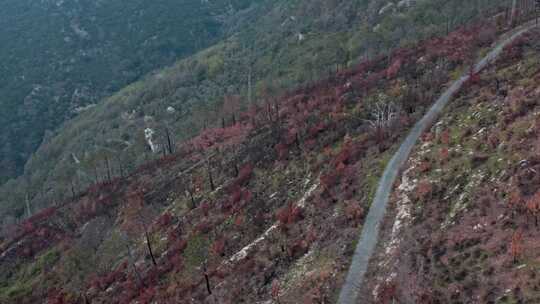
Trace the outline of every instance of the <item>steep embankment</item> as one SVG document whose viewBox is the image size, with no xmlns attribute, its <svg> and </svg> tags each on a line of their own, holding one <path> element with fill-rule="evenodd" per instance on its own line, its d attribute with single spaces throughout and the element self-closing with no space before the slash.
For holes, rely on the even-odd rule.
<svg viewBox="0 0 540 304">
<path fill-rule="evenodd" d="M 128 176 L 112 177 L 56 207 L 47 209 L 4 232 L 0 241 L 0 300 L 9 303 L 33 303 L 46 299 L 47 303 L 77 303 L 87 299 L 93 303 L 167 302 L 184 303 L 253 303 L 257 302 L 304 303 L 335 302 L 352 256 L 355 242 L 374 194 L 382 169 L 414 123 L 420 119 L 452 75 L 467 67 L 466 59 L 492 43 L 495 33 L 491 24 L 460 29 L 446 37 L 430 39 L 413 48 L 400 49 L 388 56 L 382 56 L 343 71 L 324 80 L 268 100 L 261 106 L 254 106 L 243 114 L 225 117 L 223 128 L 207 129 L 173 154 L 140 167 Z"/>
<path fill-rule="evenodd" d="M 466 302 L 491 303 L 535 303 L 539 301 L 539 281 L 537 276 L 539 256 L 536 222 L 540 208 L 540 164 L 539 67 L 540 59 L 538 39 L 540 32 L 535 29 L 505 47 L 500 59 L 480 74 L 474 82 L 466 86 L 442 117 L 423 137 L 422 144 L 415 148 L 397 187 L 390 199 L 391 211 L 384 225 L 382 239 L 364 287 L 365 302 L 383 303 L 400 302 L 433 303 Z"/>
<path fill-rule="evenodd" d="M 376 245 L 379 240 L 379 232 L 380 226 L 386 212 L 389 199 L 393 186 L 400 171 L 403 167 L 420 136 L 428 129 L 439 116 L 452 97 L 469 81 L 474 77 L 490 63 L 498 58 L 505 47 L 511 44 L 526 32 L 536 25 L 531 23 L 503 37 L 474 67 L 472 72 L 467 71 L 450 85 L 444 92 L 435 102 L 424 116 L 413 128 L 394 156 L 392 157 L 385 170 L 379 183 L 376 194 L 367 216 L 357 248 L 345 283 L 341 291 L 339 299 L 339 303 L 348 304 L 355 304 L 358 300 L 358 294 L 362 289 L 364 277 L 369 265 L 370 260 Z"/>
</svg>

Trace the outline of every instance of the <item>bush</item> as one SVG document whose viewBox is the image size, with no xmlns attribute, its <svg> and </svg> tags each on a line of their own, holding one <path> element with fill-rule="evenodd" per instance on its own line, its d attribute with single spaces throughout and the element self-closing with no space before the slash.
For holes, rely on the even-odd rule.
<svg viewBox="0 0 540 304">
<path fill-rule="evenodd" d="M 292 204 L 293 203 L 289 203 L 288 205 L 278 210 L 276 214 L 277 219 L 279 223 L 282 228 L 286 228 L 287 226 L 295 223 L 303 219 L 303 213 L 301 208 Z"/>
</svg>

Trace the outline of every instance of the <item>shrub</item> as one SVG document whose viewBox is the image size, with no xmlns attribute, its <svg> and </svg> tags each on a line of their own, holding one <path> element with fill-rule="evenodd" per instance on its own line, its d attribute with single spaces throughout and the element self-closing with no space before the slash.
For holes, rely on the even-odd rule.
<svg viewBox="0 0 540 304">
<path fill-rule="evenodd" d="M 526 204 L 526 208 L 527 210 L 535 220 L 535 225 L 538 225 L 538 216 L 540 212 L 540 191 L 539 191 L 529 199 Z"/>
<path fill-rule="evenodd" d="M 288 253 L 289 257 L 294 258 L 298 258 L 305 254 L 309 249 L 309 245 L 306 240 L 302 239 L 300 239 L 295 241 L 292 245 L 288 247 Z"/>
<path fill-rule="evenodd" d="M 377 296 L 377 303 L 385 304 L 389 304 L 394 302 L 396 300 L 397 292 L 397 286 L 395 282 L 384 282 L 380 288 L 380 290 Z"/>
<path fill-rule="evenodd" d="M 417 199 L 422 201 L 427 200 L 431 196 L 433 191 L 433 187 L 432 183 L 426 180 L 420 181 L 417 186 L 416 195 Z"/>
<path fill-rule="evenodd" d="M 303 219 L 303 213 L 301 208 L 292 204 L 293 203 L 289 203 L 288 205 L 278 210 L 276 214 L 277 219 L 279 223 L 282 228 L 286 228 L 288 225 L 293 224 L 302 219 Z"/>
<path fill-rule="evenodd" d="M 442 148 L 439 153 L 439 157 L 441 162 L 445 162 L 449 160 L 450 156 L 449 156 L 450 154 L 448 148 Z"/>
<path fill-rule="evenodd" d="M 166 212 L 159 217 L 156 222 L 158 228 L 161 229 L 166 228 L 172 223 L 173 217 L 170 213 Z"/>
<path fill-rule="evenodd" d="M 364 214 L 364 210 L 360 205 L 360 203 L 356 201 L 350 201 L 346 203 L 345 210 L 345 214 L 347 218 L 347 220 L 353 222 L 357 225 L 358 225 L 359 221 L 363 218 Z"/>
<path fill-rule="evenodd" d="M 320 178 L 321 183 L 325 190 L 329 191 L 330 190 L 338 183 L 339 179 L 338 175 L 337 174 L 335 171 L 335 170 L 324 174 L 322 174 Z"/>
<path fill-rule="evenodd" d="M 154 287 L 150 286 L 141 290 L 138 297 L 137 302 L 141 304 L 148 304 L 152 303 L 152 300 L 156 294 L 156 291 Z"/>
<path fill-rule="evenodd" d="M 288 147 L 286 144 L 282 143 L 278 143 L 275 147 L 276 152 L 279 160 L 284 160 L 287 158 L 289 151 L 288 152 Z"/>
<path fill-rule="evenodd" d="M 386 71 L 386 78 L 389 79 L 395 78 L 399 72 L 403 63 L 403 62 L 402 58 L 398 58 L 393 61 L 393 62 L 388 68 Z"/>
<path fill-rule="evenodd" d="M 201 203 L 200 207 L 202 212 L 205 217 L 208 217 L 210 209 L 210 204 L 206 201 L 205 201 Z"/>
<path fill-rule="evenodd" d="M 207 220 L 203 220 L 197 224 L 195 228 L 195 230 L 201 233 L 205 234 L 211 231 L 212 229 L 212 227 L 209 221 Z"/>
<path fill-rule="evenodd" d="M 519 230 L 514 232 L 511 239 L 510 248 L 510 253 L 512 257 L 514 263 L 516 263 L 518 259 L 521 255 L 523 252 L 523 235 L 522 231 Z"/>
<path fill-rule="evenodd" d="M 253 169 L 254 169 L 252 164 L 248 163 L 243 166 L 239 171 L 238 178 L 237 176 L 235 184 L 239 186 L 245 185 L 248 181 L 249 182 L 252 177 L 253 173 Z"/>
<path fill-rule="evenodd" d="M 242 215 L 237 215 L 234 220 L 234 226 L 238 228 L 241 228 L 245 221 L 245 217 Z"/>
<path fill-rule="evenodd" d="M 425 173 L 431 170 L 432 166 L 430 162 L 427 160 L 423 160 L 418 166 L 418 172 L 421 173 Z"/>
<path fill-rule="evenodd" d="M 517 189 L 512 189 L 510 193 L 508 199 L 507 204 L 509 208 L 513 211 L 517 211 L 521 210 L 524 204 L 524 200 L 519 190 Z"/>
<path fill-rule="evenodd" d="M 223 257 L 225 252 L 226 241 L 224 238 L 220 238 L 216 240 L 215 240 L 211 246 L 211 252 L 216 256 L 218 256 Z"/>
<path fill-rule="evenodd" d="M 450 143 L 450 134 L 449 130 L 446 130 L 442 132 L 440 136 L 440 142 L 444 145 L 449 145 Z"/>
</svg>

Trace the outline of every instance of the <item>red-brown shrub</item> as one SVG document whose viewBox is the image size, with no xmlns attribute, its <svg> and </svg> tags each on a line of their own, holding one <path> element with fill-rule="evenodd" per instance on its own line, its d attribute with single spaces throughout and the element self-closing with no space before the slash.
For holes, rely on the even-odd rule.
<svg viewBox="0 0 540 304">
<path fill-rule="evenodd" d="M 337 174 L 334 170 L 331 171 L 325 174 L 322 174 L 320 178 L 321 183 L 325 190 L 329 191 L 330 190 L 338 183 L 339 179 L 338 175 Z"/>
<path fill-rule="evenodd" d="M 211 231 L 212 230 L 212 226 L 208 220 L 203 220 L 197 224 L 195 228 L 195 230 L 201 233 L 205 234 Z"/>
<path fill-rule="evenodd" d="M 200 205 L 201 211 L 205 217 L 208 217 L 210 209 L 210 205 L 207 201 L 203 201 Z"/>
<path fill-rule="evenodd" d="M 216 240 L 215 240 L 211 246 L 211 252 L 216 256 L 224 256 L 225 251 L 226 241 L 224 238 L 220 238 Z"/>
<path fill-rule="evenodd" d="M 288 205 L 282 208 L 277 211 L 276 216 L 279 222 L 281 227 L 285 228 L 288 225 L 293 224 L 302 219 L 303 219 L 303 213 L 301 208 L 292 204 L 293 203 L 289 203 Z"/>
<path fill-rule="evenodd" d="M 395 78 L 399 72 L 403 63 L 403 62 L 402 58 L 396 58 L 388 68 L 386 71 L 386 78 L 389 79 Z"/>
<path fill-rule="evenodd" d="M 161 229 L 166 228 L 172 223 L 173 217 L 170 213 L 166 212 L 160 216 L 157 220 L 156 223 L 158 228 Z"/>
<path fill-rule="evenodd" d="M 510 248 L 510 253 L 512 258 L 514 262 L 516 262 L 523 252 L 523 235 L 522 231 L 519 230 L 514 232 L 511 239 Z"/>
<path fill-rule="evenodd" d="M 424 200 L 428 199 L 431 195 L 433 191 L 433 187 L 432 183 L 426 180 L 422 180 L 424 181 L 419 182 L 417 186 L 416 193 L 416 198 L 420 200 Z"/>
<path fill-rule="evenodd" d="M 278 143 L 275 147 L 276 152 L 279 160 L 283 160 L 286 159 L 289 153 L 287 145 L 283 143 Z"/>
<path fill-rule="evenodd" d="M 362 218 L 363 218 L 364 214 L 364 209 L 361 207 L 359 202 L 355 201 L 350 201 L 346 203 L 345 210 L 345 214 L 348 220 L 354 222 L 357 226 Z"/>
</svg>

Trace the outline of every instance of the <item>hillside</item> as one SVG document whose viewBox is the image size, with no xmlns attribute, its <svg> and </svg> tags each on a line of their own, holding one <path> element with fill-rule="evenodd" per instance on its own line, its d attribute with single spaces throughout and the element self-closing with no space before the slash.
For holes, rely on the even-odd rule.
<svg viewBox="0 0 540 304">
<path fill-rule="evenodd" d="M 441 119 L 423 136 L 422 143 L 417 146 L 404 171 L 391 199 L 391 211 L 386 220 L 377 256 L 371 265 L 369 282 L 363 291 L 365 303 L 463 303 L 473 301 L 479 303 L 535 303 L 540 302 L 538 270 L 539 257 L 537 230 L 540 193 L 540 112 L 538 83 L 540 79 L 539 68 L 540 57 L 539 30 L 533 30 L 506 48 L 502 57 L 493 65 L 479 75 L 450 105 Z"/>
<path fill-rule="evenodd" d="M 119 175 L 121 171 L 130 171 L 146 161 L 160 157 L 165 151 L 166 133 L 171 134 L 173 143 L 180 143 L 196 135 L 202 128 L 219 126 L 223 118 L 247 108 L 250 103 L 276 98 L 286 90 L 310 83 L 368 58 L 387 53 L 401 46 L 411 46 L 423 39 L 437 35 L 446 35 L 448 31 L 486 15 L 491 16 L 502 9 L 498 6 L 506 1 L 471 2 L 467 1 L 365 1 L 302 1 L 266 1 L 252 9 L 240 11 L 229 19 L 229 35 L 215 44 L 163 70 L 148 74 L 110 97 L 97 102 L 95 106 L 82 112 L 48 135 L 26 164 L 23 176 L 7 181 L 0 189 L 0 216 L 4 222 L 11 223 L 49 206 L 53 202 L 64 201 L 74 192 L 79 192 L 96 182 L 104 179 L 107 174 L 107 166 L 113 167 L 113 175 Z M 6 128 L 11 131 L 23 132 L 7 142 L 25 143 L 24 128 Z M 38 119 L 17 119 L 17 123 L 27 122 L 31 126 L 38 126 L 45 115 L 40 114 Z M 38 132 L 44 128 L 33 128 Z M 110 83 L 105 76 L 104 83 Z"/>
<path fill-rule="evenodd" d="M 248 18 L 239 16 L 248 10 L 255 18 L 261 1 L 252 0 L 214 1 L 186 0 L 179 1 L 157 0 L 148 6 L 146 1 L 110 0 L 106 1 L 74 0 L 4 0 L 0 10 L 0 95 L 0 108 L 4 109 L 0 115 L 0 183 L 21 174 L 26 162 L 46 137 L 51 135 L 62 123 L 78 114 L 153 70 L 167 66 L 180 58 L 186 57 L 219 41 Z"/>
<path fill-rule="evenodd" d="M 447 85 L 490 47 L 498 32 L 493 20 L 457 29 L 448 35 L 425 40 L 413 47 L 407 47 L 367 60 L 313 83 L 273 96 L 240 112 L 226 113 L 220 127 L 209 127 L 190 140 L 177 146 L 176 151 L 137 167 L 128 174 L 122 169 L 115 177 L 109 165 L 101 182 L 6 229 L 0 240 L 0 301 L 8 303 L 34 303 L 46 298 L 45 303 L 231 303 L 324 303 L 335 302 L 382 170 L 409 130 Z M 486 91 L 493 83 L 483 75 L 474 78 L 450 115 L 467 112 L 467 96 Z M 516 44 L 509 51 L 511 58 L 519 59 L 522 44 Z M 437 192 L 429 190 L 421 198 L 431 202 Z M 492 115 L 472 122 L 487 124 L 494 122 Z M 451 133 L 449 143 L 457 139 L 460 133 Z M 455 163 L 457 170 L 464 170 L 457 157 Z M 522 67 L 514 72 L 536 71 Z M 507 92 L 511 92 L 511 83 L 504 83 Z M 425 135 L 426 141 L 439 137 Z M 480 156 L 480 164 L 490 164 Z M 421 172 L 440 172 L 429 168 Z M 423 235 L 411 233 L 411 238 Z"/>
</svg>

